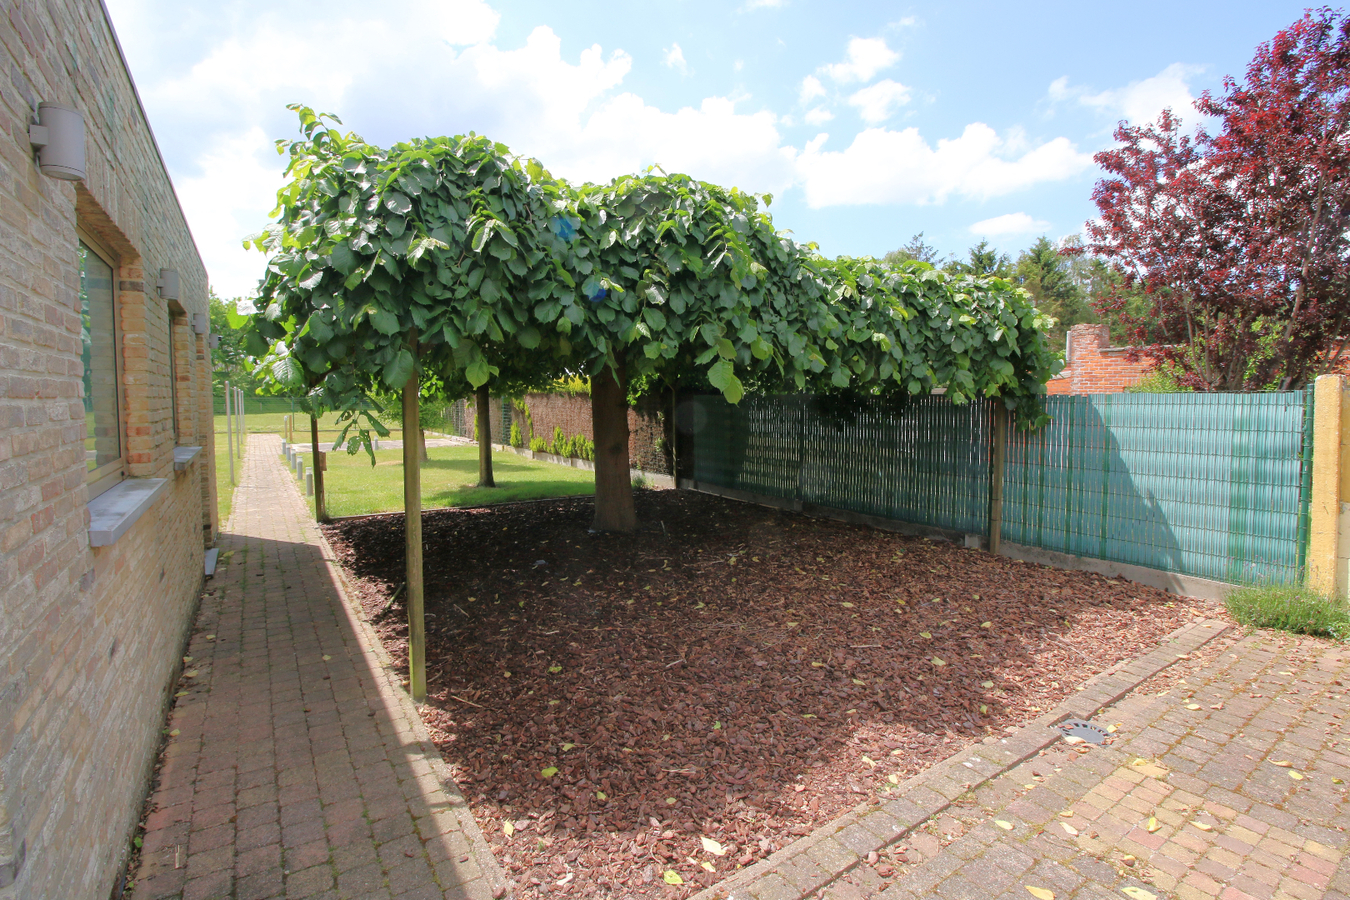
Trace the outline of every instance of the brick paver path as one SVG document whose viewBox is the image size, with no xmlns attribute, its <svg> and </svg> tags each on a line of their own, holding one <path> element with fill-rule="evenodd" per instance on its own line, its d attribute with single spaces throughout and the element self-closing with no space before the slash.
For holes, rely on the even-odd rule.
<svg viewBox="0 0 1350 900">
<path fill-rule="evenodd" d="M 133 892 L 134 900 L 228 898 L 259 900 L 266 898 L 489 898 L 504 894 L 504 878 L 373 633 L 346 604 L 330 555 L 280 457 L 280 440 L 274 435 L 252 435 L 230 526 L 221 539 L 222 560 L 202 600 L 158 773 Z"/>
<path fill-rule="evenodd" d="M 1031 900 L 1029 886 L 1053 892 L 1056 899 L 1122 897 L 1239 900 L 1343 898 L 1350 894 L 1350 808 L 1345 781 L 1350 781 L 1350 753 L 1344 745 L 1350 649 L 1311 639 L 1262 632 L 1246 637 L 1164 694 L 1134 694 L 1103 712 L 1098 721 L 1120 725 L 1114 745 L 1081 751 L 1061 743 L 977 789 L 943 815 L 901 839 L 874 863 L 859 865 L 818 893 L 832 900 L 937 898 L 948 900 L 1000 897 Z"/>
</svg>

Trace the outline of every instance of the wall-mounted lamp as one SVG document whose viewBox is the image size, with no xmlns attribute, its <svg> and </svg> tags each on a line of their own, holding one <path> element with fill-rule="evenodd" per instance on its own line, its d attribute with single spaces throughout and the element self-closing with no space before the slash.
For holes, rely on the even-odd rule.
<svg viewBox="0 0 1350 900">
<path fill-rule="evenodd" d="M 208 337 L 208 344 L 211 349 L 218 349 L 220 344 L 220 335 L 216 334 L 213 334 Z"/>
<path fill-rule="evenodd" d="M 81 181 L 85 180 L 85 132 L 83 118 L 80 112 L 72 108 L 46 102 L 38 104 L 37 123 L 30 125 L 29 132 L 31 146 L 37 151 L 39 168 L 43 174 L 60 180 Z"/>
<path fill-rule="evenodd" d="M 209 319 L 206 313 L 196 313 L 192 315 L 192 326 L 195 333 L 199 335 L 206 335 L 209 331 Z"/>
<path fill-rule="evenodd" d="M 180 296 L 180 288 L 179 275 L 176 270 L 161 268 L 157 285 L 160 298 L 168 300 L 178 300 Z"/>
</svg>

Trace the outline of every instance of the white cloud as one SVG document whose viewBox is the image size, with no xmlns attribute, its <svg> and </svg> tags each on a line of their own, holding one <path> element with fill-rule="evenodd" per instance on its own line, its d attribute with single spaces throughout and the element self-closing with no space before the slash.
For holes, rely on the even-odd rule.
<svg viewBox="0 0 1350 900">
<path fill-rule="evenodd" d="M 833 119 L 835 115 L 828 109 L 822 106 L 813 108 L 803 115 L 803 119 L 807 124 L 816 125 L 821 125 Z"/>
<path fill-rule="evenodd" d="M 237 137 L 215 142 L 200 159 L 201 175 L 176 179 L 176 191 L 213 284 L 223 297 L 241 296 L 252 292 L 264 272 L 265 258 L 261 253 L 242 249 L 242 237 L 261 230 L 266 223 L 261 217 L 276 204 L 276 191 L 282 186 L 284 166 L 272 143 L 260 128 L 254 127 Z"/>
<path fill-rule="evenodd" d="M 993 237 L 1022 235 L 1037 232 L 1043 232 L 1051 226 L 1049 222 L 1034 219 L 1023 211 L 994 217 L 974 223 L 968 228 L 971 234 Z"/>
<path fill-rule="evenodd" d="M 799 102 L 803 105 L 809 103 L 812 99 L 825 95 L 826 91 L 819 79 L 813 76 L 806 76 L 803 80 L 800 88 L 799 97 Z"/>
<path fill-rule="evenodd" d="M 820 135 L 807 144 L 798 161 L 798 172 L 810 208 L 836 205 L 898 203 L 942 203 L 951 195 L 982 199 L 1008 194 L 1041 183 L 1059 181 L 1091 166 L 1091 159 L 1063 136 L 1024 151 L 1010 149 L 1010 140 L 983 123 L 972 123 L 958 138 L 939 140 L 934 148 L 913 127 L 898 131 L 874 128 L 859 133 L 845 151 L 822 151 L 827 135 Z"/>
<path fill-rule="evenodd" d="M 686 60 L 678 43 L 673 43 L 672 46 L 664 51 L 664 65 L 671 68 L 677 69 L 683 74 L 687 75 L 689 70 Z"/>
<path fill-rule="evenodd" d="M 884 121 L 892 115 L 896 108 L 910 102 L 910 89 L 904 85 L 889 79 L 884 79 L 874 84 L 859 90 L 848 98 L 849 104 L 858 108 L 861 118 L 869 124 L 877 124 Z"/>
<path fill-rule="evenodd" d="M 1133 82 L 1123 87 L 1092 93 L 1087 88 L 1070 85 L 1067 76 L 1057 79 L 1049 85 L 1048 96 L 1053 103 L 1074 100 L 1081 104 L 1127 120 L 1132 124 L 1139 125 L 1154 122 L 1164 108 L 1169 108 L 1180 117 L 1184 118 L 1194 114 L 1194 98 L 1189 89 L 1189 81 L 1206 70 L 1203 66 L 1173 63 L 1154 76 Z"/>
<path fill-rule="evenodd" d="M 837 82 L 846 83 L 858 81 L 863 82 L 869 81 L 876 73 L 896 63 L 900 58 L 900 54 L 890 49 L 883 38 L 852 38 L 848 44 L 845 61 L 824 66 L 822 70 Z"/>
</svg>

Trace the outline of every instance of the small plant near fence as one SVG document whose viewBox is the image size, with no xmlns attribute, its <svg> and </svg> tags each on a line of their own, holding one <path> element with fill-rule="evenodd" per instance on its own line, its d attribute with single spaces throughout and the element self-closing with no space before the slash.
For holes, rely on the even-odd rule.
<svg viewBox="0 0 1350 900">
<path fill-rule="evenodd" d="M 509 437 L 509 442 L 512 447 L 519 448 L 523 446 L 523 436 L 520 428 L 518 424 L 513 422 L 510 428 Z"/>
<path fill-rule="evenodd" d="M 1344 602 L 1317 593 L 1301 586 L 1266 585 L 1239 588 L 1231 593 L 1225 601 L 1229 611 L 1239 623 L 1250 627 L 1278 629 L 1294 633 L 1329 637 L 1338 641 L 1350 641 L 1350 610 Z"/>
<path fill-rule="evenodd" d="M 550 442 L 540 438 L 532 438 L 529 443 L 531 451 L 549 453 L 563 457 L 572 457 L 590 461 L 594 460 L 594 445 L 593 441 L 580 434 L 567 437 L 561 428 L 555 426 L 553 438 Z"/>
</svg>

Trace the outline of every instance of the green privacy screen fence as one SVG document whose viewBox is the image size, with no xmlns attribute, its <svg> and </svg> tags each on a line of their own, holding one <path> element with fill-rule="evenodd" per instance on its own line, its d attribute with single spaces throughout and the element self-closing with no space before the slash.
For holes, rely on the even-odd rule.
<svg viewBox="0 0 1350 900">
<path fill-rule="evenodd" d="M 1192 394 L 1067 396 L 1046 398 L 1052 424 L 1032 434 L 1009 428 L 1003 477 L 1002 537 L 1005 542 L 1231 582 L 1297 582 L 1303 570 L 1311 463 L 1308 401 L 1303 392 L 1234 395 Z M 735 407 L 715 396 L 688 397 L 680 418 L 686 435 L 686 476 L 704 484 L 959 532 L 988 533 L 992 407 L 980 401 L 958 407 L 939 395 L 919 398 L 898 409 L 874 402 L 848 415 L 832 415 L 806 396 L 748 397 Z"/>
</svg>

